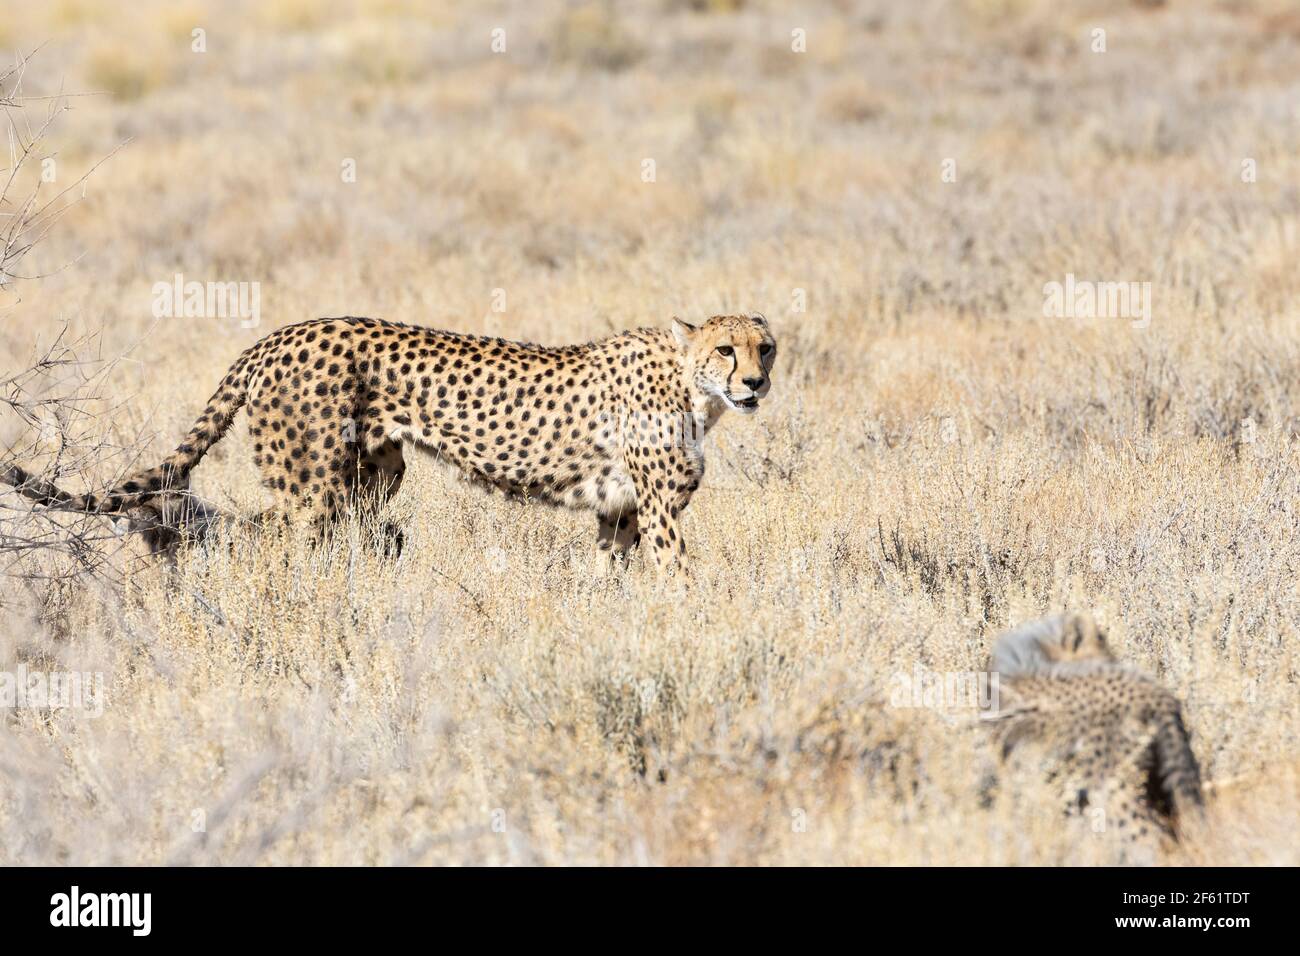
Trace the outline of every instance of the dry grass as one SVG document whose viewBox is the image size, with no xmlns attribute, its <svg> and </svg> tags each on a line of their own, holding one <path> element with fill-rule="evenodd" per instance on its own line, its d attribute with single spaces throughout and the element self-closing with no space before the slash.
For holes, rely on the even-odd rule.
<svg viewBox="0 0 1300 956">
<path fill-rule="evenodd" d="M 992 757 L 980 735 L 940 713 L 887 706 L 892 674 L 979 669 L 998 628 L 1054 609 L 1088 607 L 1108 622 L 1116 649 L 1179 692 L 1212 795 L 1210 831 L 1161 863 L 1295 863 L 1300 804 L 1298 474 L 1294 416 L 1300 413 L 1300 38 L 1283 2 L 939 2 L 806 4 L 797 15 L 774 3 L 465 4 L 356 0 L 327 12 L 281 1 L 241 23 L 225 4 L 25 4 L 6 14 L 4 42 L 24 49 L 49 39 L 32 84 L 109 90 L 71 113 L 58 162 L 70 177 L 131 136 L 31 264 L 81 263 L 23 291 L 0 330 L 15 367 L 67 319 L 73 334 L 102 329 L 118 411 L 105 437 L 152 436 L 149 460 L 175 445 L 237 352 L 276 325 L 319 315 L 362 314 L 555 343 L 730 309 L 763 309 L 783 345 L 771 402 L 757 418 L 723 422 L 711 447 L 709 477 L 685 518 L 699 580 L 685 597 L 658 591 L 643 569 L 605 585 L 586 580 L 594 519 L 487 499 L 417 464 L 395 507 L 409 522 L 408 547 L 394 563 L 359 545 L 371 529 L 360 521 L 326 549 L 248 530 L 166 572 L 139 567 L 122 586 L 5 583 L 0 666 L 103 672 L 104 715 L 14 710 L 0 722 L 0 863 L 1084 863 L 1114 859 L 1107 840 L 1058 818 L 1040 782 L 1015 780 L 989 805 L 981 791 Z M 150 287 L 178 272 L 199 280 L 260 281 L 263 322 L 151 318 Z M 1065 276 L 1153 283 L 1152 323 L 1044 318 L 1042 286 Z M 262 505 L 243 423 L 195 473 L 202 494 L 250 514 Z M 190 53 L 191 28 L 206 29 L 208 53 Z M 1088 49 L 1094 26 L 1107 29 L 1107 53 Z M 489 52 L 493 27 L 506 28 L 507 52 Z M 807 53 L 789 51 L 793 28 L 807 29 Z M 642 159 L 656 159 L 657 182 L 641 182 Z M 1245 157 L 1257 161 L 1258 182 L 1240 180 Z"/>
</svg>

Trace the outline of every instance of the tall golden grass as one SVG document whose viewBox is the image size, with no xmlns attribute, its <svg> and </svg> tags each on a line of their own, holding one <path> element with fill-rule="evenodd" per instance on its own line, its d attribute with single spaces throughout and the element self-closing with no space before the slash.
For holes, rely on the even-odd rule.
<svg viewBox="0 0 1300 956">
<path fill-rule="evenodd" d="M 697 580 L 686 595 L 660 590 L 646 567 L 602 583 L 588 578 L 595 519 L 487 498 L 416 460 L 393 510 L 409 531 L 397 562 L 364 545 L 374 523 L 360 517 L 326 547 L 246 528 L 166 569 L 123 559 L 124 582 L 5 579 L 0 668 L 103 673 L 104 714 L 13 709 L 0 719 L 0 863 L 1086 864 L 1117 859 L 1108 835 L 1062 815 L 1042 779 L 1013 779 L 987 794 L 997 758 L 965 715 L 889 705 L 896 674 L 978 671 L 999 628 L 1048 611 L 1089 607 L 1107 624 L 1115 650 L 1179 693 L 1210 790 L 1207 832 L 1155 858 L 1165 864 L 1296 864 L 1300 802 L 1297 419 L 1300 383 L 1300 26 L 1286 2 L 915 2 L 470 4 L 391 0 L 243 5 L 61 2 L 7 10 L 0 40 L 22 51 L 46 42 L 27 76 L 31 91 L 96 90 L 60 122 L 59 177 L 71 177 L 129 138 L 28 266 L 75 265 L 0 299 L 6 366 L 17 368 L 66 321 L 72 334 L 99 331 L 113 368 L 99 438 L 142 448 L 146 465 L 175 446 L 236 354 L 275 326 L 315 316 L 359 314 L 557 344 L 724 311 L 763 310 L 782 344 L 772 395 L 757 417 L 723 422 L 709 443 L 709 474 L 684 519 Z M 179 272 L 194 280 L 260 282 L 261 321 L 153 318 L 150 288 Z M 1045 317 L 1043 286 L 1066 278 L 1152 283 L 1152 322 Z M 195 472 L 199 492 L 246 515 L 264 506 L 243 422 Z"/>
</svg>

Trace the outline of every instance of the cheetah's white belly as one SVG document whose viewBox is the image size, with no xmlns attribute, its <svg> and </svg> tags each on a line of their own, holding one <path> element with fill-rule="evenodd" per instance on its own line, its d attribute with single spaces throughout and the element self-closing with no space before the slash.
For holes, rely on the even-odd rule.
<svg viewBox="0 0 1300 956">
<path fill-rule="evenodd" d="M 608 476 L 601 475 L 598 471 L 575 485 L 570 494 L 568 503 L 575 507 L 592 508 L 602 514 L 619 514 L 636 510 L 636 496 L 634 484 L 624 468 L 619 463 L 614 465 Z"/>
</svg>

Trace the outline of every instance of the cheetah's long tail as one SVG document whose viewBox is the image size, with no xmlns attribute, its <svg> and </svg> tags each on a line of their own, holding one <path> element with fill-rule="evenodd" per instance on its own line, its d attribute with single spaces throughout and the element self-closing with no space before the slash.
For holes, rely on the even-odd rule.
<svg viewBox="0 0 1300 956">
<path fill-rule="evenodd" d="M 141 507 L 152 499 L 184 491 L 188 485 L 189 473 L 212 445 L 222 438 L 239 409 L 244 405 L 257 351 L 256 345 L 243 353 L 224 378 L 205 409 L 177 449 L 158 466 L 136 473 L 102 494 L 86 494 L 74 496 L 16 466 L 7 466 L 0 474 L 0 480 L 15 487 L 21 494 L 50 508 L 94 514 L 118 513 Z"/>
<path fill-rule="evenodd" d="M 0 484 L 6 484 L 11 486 L 22 495 L 41 505 L 49 506 L 62 505 L 75 497 L 47 480 L 34 475 L 17 465 L 8 464 L 0 474 Z"/>
</svg>

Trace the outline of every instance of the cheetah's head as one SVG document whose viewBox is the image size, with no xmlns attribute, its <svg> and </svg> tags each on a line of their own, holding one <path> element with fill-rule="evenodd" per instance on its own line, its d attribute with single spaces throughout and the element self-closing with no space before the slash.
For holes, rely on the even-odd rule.
<svg viewBox="0 0 1300 956">
<path fill-rule="evenodd" d="M 989 669 L 1009 676 L 1039 672 L 1065 673 L 1088 667 L 1097 662 L 1110 663 L 1116 660 L 1107 643 L 1105 634 L 1090 615 L 1083 613 L 1069 613 L 1040 619 L 1002 634 L 996 642 Z"/>
<path fill-rule="evenodd" d="M 770 389 L 770 372 L 776 356 L 775 341 L 765 319 L 759 313 L 752 316 L 714 316 L 698 328 L 678 318 L 673 318 L 673 332 L 682 355 L 687 379 L 693 389 L 708 398 L 717 397 L 729 408 L 745 414 L 752 414 Z"/>
</svg>

